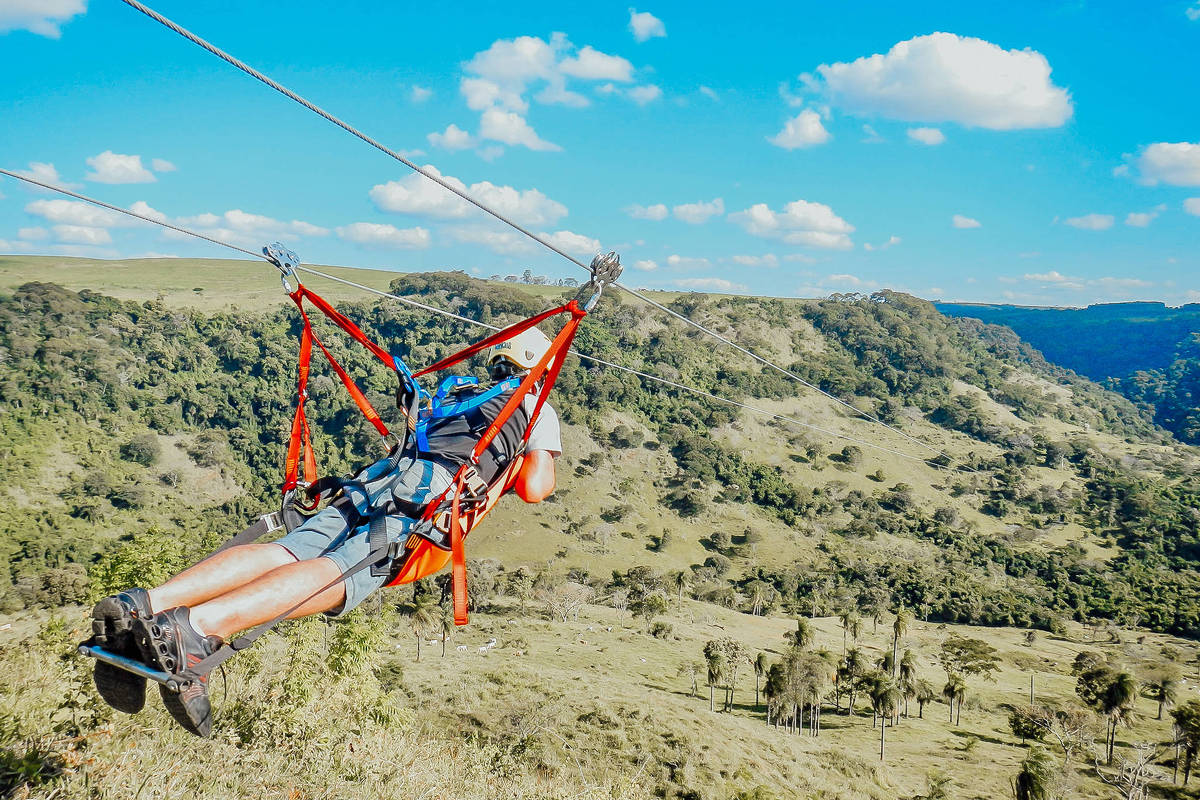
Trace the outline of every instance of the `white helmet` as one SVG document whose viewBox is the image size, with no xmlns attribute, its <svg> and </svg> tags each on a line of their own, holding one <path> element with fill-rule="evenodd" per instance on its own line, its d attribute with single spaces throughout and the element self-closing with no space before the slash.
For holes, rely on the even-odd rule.
<svg viewBox="0 0 1200 800">
<path fill-rule="evenodd" d="M 488 365 L 493 366 L 502 361 L 509 362 L 522 370 L 529 370 L 537 365 L 551 345 L 551 341 L 536 327 L 532 327 L 506 341 L 492 346 L 489 350 Z"/>
</svg>

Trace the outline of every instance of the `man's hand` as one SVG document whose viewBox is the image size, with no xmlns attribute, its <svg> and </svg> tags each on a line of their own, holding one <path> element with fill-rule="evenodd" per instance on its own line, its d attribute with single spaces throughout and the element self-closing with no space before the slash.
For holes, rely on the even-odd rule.
<svg viewBox="0 0 1200 800">
<path fill-rule="evenodd" d="M 550 452 L 545 450 L 535 450 L 526 454 L 514 485 L 514 490 L 521 499 L 528 503 L 539 503 L 555 490 L 555 473 L 554 458 Z"/>
</svg>

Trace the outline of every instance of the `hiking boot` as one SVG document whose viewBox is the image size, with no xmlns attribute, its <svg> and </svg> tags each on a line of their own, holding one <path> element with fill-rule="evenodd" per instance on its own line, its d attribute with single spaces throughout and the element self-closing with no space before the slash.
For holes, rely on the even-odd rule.
<svg viewBox="0 0 1200 800">
<path fill-rule="evenodd" d="M 134 588 L 99 601 L 92 611 L 93 644 L 115 654 L 138 659 L 141 653 L 130 633 L 135 619 L 150 617 L 152 613 L 148 594 L 144 589 Z M 94 663 L 93 678 L 98 692 L 107 704 L 119 711 L 130 714 L 138 713 L 144 706 L 146 679 L 99 660 Z"/>
<path fill-rule="evenodd" d="M 140 619 L 135 622 L 135 637 L 141 650 L 141 659 L 148 664 L 169 673 L 178 674 L 192 667 L 221 647 L 224 641 L 218 636 L 202 636 L 191 625 L 189 607 L 181 606 L 157 614 L 149 619 Z M 207 673 L 189 682 L 177 691 L 160 684 L 160 693 L 166 708 L 180 725 L 193 734 L 206 738 L 211 735 L 212 713 L 207 686 Z"/>
</svg>

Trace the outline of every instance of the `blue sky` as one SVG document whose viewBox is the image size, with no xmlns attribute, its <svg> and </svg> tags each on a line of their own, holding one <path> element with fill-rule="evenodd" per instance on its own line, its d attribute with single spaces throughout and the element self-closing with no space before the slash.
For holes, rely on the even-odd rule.
<svg viewBox="0 0 1200 800">
<path fill-rule="evenodd" d="M 422 164 L 429 164 L 585 260 L 598 248 L 621 251 L 631 286 L 803 296 L 892 287 L 935 299 L 1070 305 L 1133 299 L 1200 301 L 1200 2 L 1102 3 L 774 3 L 732 11 L 728 4 L 522 4 L 274 3 L 159 0 L 154 7 Z M 532 271 L 552 277 L 580 276 L 577 268 L 454 201 L 442 190 L 115 0 L 0 0 L 0 164 L 251 247 L 282 238 L 307 262 L 408 270 L 461 268 L 482 276 Z M 116 258 L 153 254 L 220 257 L 223 251 L 68 203 L 4 179 L 0 184 L 0 251 Z"/>
</svg>

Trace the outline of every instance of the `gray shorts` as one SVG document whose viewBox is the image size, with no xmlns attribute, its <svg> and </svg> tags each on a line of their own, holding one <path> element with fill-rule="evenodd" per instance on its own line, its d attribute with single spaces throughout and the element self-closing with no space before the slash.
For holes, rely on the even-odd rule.
<svg viewBox="0 0 1200 800">
<path fill-rule="evenodd" d="M 351 529 L 343 513 L 335 508 L 326 508 L 275 542 L 301 561 L 322 557 L 331 559 L 343 573 L 360 562 L 371 552 L 366 524 Z M 415 461 L 405 469 L 386 476 L 371 484 L 373 502 L 380 503 L 387 499 L 386 494 L 418 504 L 433 501 L 452 484 L 453 478 L 445 468 L 428 461 Z M 369 569 L 365 568 L 345 581 L 346 598 L 342 606 L 327 613 L 337 617 L 350 611 L 386 582 L 386 576 L 372 576 Z M 384 518 L 389 541 L 393 543 L 403 541 L 417 521 L 406 516 L 390 515 Z"/>
</svg>

